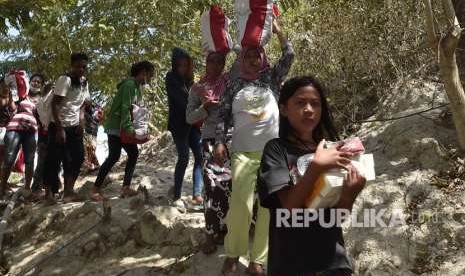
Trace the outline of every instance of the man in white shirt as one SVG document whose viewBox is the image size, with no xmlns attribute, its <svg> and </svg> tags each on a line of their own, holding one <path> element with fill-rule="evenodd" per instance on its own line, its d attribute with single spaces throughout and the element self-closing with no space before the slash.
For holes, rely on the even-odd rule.
<svg viewBox="0 0 465 276">
<path fill-rule="evenodd" d="M 79 175 L 84 158 L 83 134 L 84 122 L 84 109 L 86 100 L 90 98 L 89 94 L 88 85 L 85 75 L 88 61 L 88 56 L 83 53 L 73 53 L 71 56 L 71 71 L 61 77 L 56 81 L 51 104 L 52 116 L 48 129 L 49 139 L 47 162 L 48 170 L 46 174 L 45 182 L 48 186 L 46 193 L 46 198 L 51 199 L 54 193 L 58 193 L 58 187 L 56 185 L 61 162 L 63 162 L 64 180 L 64 193 L 63 200 L 65 203 L 70 202 L 80 201 L 80 199 L 74 191 L 74 185 Z"/>
</svg>

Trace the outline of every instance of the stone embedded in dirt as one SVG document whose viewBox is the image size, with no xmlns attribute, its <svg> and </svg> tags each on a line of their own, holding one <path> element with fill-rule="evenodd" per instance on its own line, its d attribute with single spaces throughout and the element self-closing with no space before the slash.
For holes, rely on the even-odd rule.
<svg viewBox="0 0 465 276">
<path fill-rule="evenodd" d="M 89 253 L 95 250 L 98 246 L 97 242 L 93 241 L 90 242 L 84 246 L 84 251 L 87 253 Z"/>
<path fill-rule="evenodd" d="M 89 199 L 93 186 L 94 188 L 94 183 L 91 181 L 86 181 L 80 188 L 78 192 L 79 197 L 86 200 Z"/>
<path fill-rule="evenodd" d="M 187 211 L 187 207 L 186 209 L 187 203 L 186 205 L 185 200 L 181 199 L 179 199 L 175 201 L 171 204 L 181 213 L 186 213 Z"/>
<path fill-rule="evenodd" d="M 129 256 L 137 252 L 136 243 L 134 240 L 129 240 L 120 250 L 121 257 L 122 256 Z"/>
<path fill-rule="evenodd" d="M 159 244 L 172 228 L 173 223 L 180 214 L 176 208 L 168 206 L 158 206 L 145 211 L 142 215 L 139 224 L 139 228 L 142 240 L 146 243 L 154 245 Z"/>
<path fill-rule="evenodd" d="M 200 243 L 198 235 L 197 236 L 193 234 L 192 234 L 189 236 L 192 247 L 196 248 L 197 247 L 201 244 Z"/>
<path fill-rule="evenodd" d="M 137 195 L 139 196 L 132 197 L 129 202 L 129 208 L 132 210 L 136 210 L 140 208 L 144 205 L 144 199 L 141 198 L 141 195 Z"/>
<path fill-rule="evenodd" d="M 97 207 L 96 204 L 98 203 L 94 203 L 87 201 L 83 203 L 77 203 L 78 205 L 78 207 L 73 209 L 69 215 L 67 216 L 67 220 L 73 220 L 79 218 L 81 218 L 95 211 L 96 211 Z"/>
</svg>

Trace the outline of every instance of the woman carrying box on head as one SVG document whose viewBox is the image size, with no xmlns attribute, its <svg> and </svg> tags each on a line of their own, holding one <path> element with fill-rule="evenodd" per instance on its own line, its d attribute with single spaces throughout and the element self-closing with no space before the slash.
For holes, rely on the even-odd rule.
<svg viewBox="0 0 465 276">
<path fill-rule="evenodd" d="M 256 183 L 256 173 L 260 163 L 261 154 L 266 142 L 278 136 L 278 127 L 279 111 L 278 107 L 279 87 L 287 75 L 293 62 L 294 52 L 291 45 L 275 20 L 273 31 L 278 37 L 282 48 L 282 56 L 276 65 L 271 68 L 267 61 L 263 47 L 243 47 L 239 57 L 240 75 L 228 85 L 221 100 L 219 123 L 217 127 L 217 133 L 215 153 L 219 155 L 225 155 L 225 136 L 229 128 L 233 123 L 232 144 L 231 148 L 232 156 L 232 182 L 233 187 L 228 214 L 226 220 L 228 232 L 224 242 L 227 257 L 222 268 L 223 275 L 232 275 L 236 271 L 239 257 L 247 255 L 249 246 L 249 230 L 252 218 L 252 212 Z M 267 258 L 269 211 L 259 206 L 255 228 L 254 241 L 250 254 L 250 263 L 246 272 L 251 275 L 265 275 L 263 266 Z"/>
<path fill-rule="evenodd" d="M 233 45 L 229 32 L 229 20 L 219 6 L 213 5 L 201 15 L 202 46 L 206 57 L 205 75 L 190 88 L 186 113 L 186 123 L 191 124 L 203 123 L 202 129 L 203 167 L 204 197 L 204 205 L 206 240 L 202 247 L 202 253 L 211 254 L 215 252 L 218 244 L 222 244 L 226 233 L 225 217 L 229 208 L 229 199 L 231 191 L 231 177 L 229 156 L 215 156 L 212 149 L 215 144 L 217 118 L 219 114 L 219 100 L 229 81 L 237 76 L 237 62 L 232 66 L 229 72 L 224 72 L 227 56 Z"/>
<path fill-rule="evenodd" d="M 228 200 L 231 189 L 230 175 L 227 171 L 224 160 L 226 156 L 217 157 L 213 156 L 212 150 L 215 143 L 215 130 L 218 113 L 219 98 L 224 91 L 228 78 L 228 74 L 223 73 L 225 65 L 226 55 L 219 52 L 210 52 L 206 59 L 206 74 L 199 82 L 193 85 L 189 94 L 188 102 L 186 112 L 186 120 L 188 124 L 195 124 L 203 119 L 202 136 L 203 153 L 204 161 L 204 185 L 205 189 L 204 206 L 207 239 L 202 249 L 205 254 L 213 253 L 216 249 L 216 245 L 219 239 L 223 239 L 226 231 L 226 227 L 223 221 L 229 207 Z"/>
</svg>

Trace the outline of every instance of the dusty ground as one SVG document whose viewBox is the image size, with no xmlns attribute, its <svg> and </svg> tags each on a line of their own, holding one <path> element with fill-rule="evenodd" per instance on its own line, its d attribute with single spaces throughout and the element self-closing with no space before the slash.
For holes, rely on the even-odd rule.
<svg viewBox="0 0 465 276">
<path fill-rule="evenodd" d="M 5 253 L 10 275 L 218 275 L 223 259 L 222 248 L 213 256 L 206 256 L 199 252 L 199 245 L 202 241 L 203 214 L 192 210 L 182 214 L 178 209 L 169 206 L 167 194 L 171 185 L 175 156 L 169 134 L 164 134 L 144 148 L 134 181 L 136 186 L 143 185 L 148 189 L 149 198 L 143 195 L 130 199 L 121 199 L 117 197 L 122 180 L 122 166 L 117 169 L 104 193 L 111 196 L 111 222 L 101 222 L 102 205 L 90 202 L 51 206 L 20 204 L 13 212 L 10 220 L 11 224 L 5 238 Z M 355 210 L 361 213 L 364 208 L 386 209 L 386 217 L 399 210 L 406 218 L 407 225 L 388 228 L 345 228 L 346 244 L 357 275 L 435 275 L 448 276 L 465 275 L 465 183 L 465 172 L 457 151 L 455 133 L 447 116 L 439 110 L 400 120 L 363 124 L 358 134 L 364 141 L 368 151 L 375 154 L 377 180 L 368 184 L 357 202 Z M 385 117 L 404 115 L 445 102 L 441 87 L 431 83 L 419 82 L 409 82 L 403 90 L 396 91 L 396 97 L 388 98 L 381 103 L 378 113 Z M 86 195 L 96 175 L 90 175 L 80 180 L 81 194 Z M 183 190 L 187 196 L 192 191 L 192 183 L 187 181 Z M 454 169 L 448 172 L 450 162 L 454 162 Z M 244 258 L 240 275 L 247 263 Z M 185 175 L 192 175 L 190 169 Z"/>
<path fill-rule="evenodd" d="M 388 228 L 346 228 L 346 242 L 358 275 L 465 275 L 465 251 L 463 247 L 465 240 L 465 199 L 463 191 L 465 187 L 465 175 L 450 174 L 439 187 L 432 176 L 448 169 L 450 160 L 456 160 L 456 169 L 464 168 L 457 158 L 456 134 L 451 125 L 449 119 L 439 110 L 395 121 L 364 124 L 359 134 L 365 140 L 368 151 L 374 153 L 376 166 L 377 180 L 367 186 L 357 201 L 355 209 L 361 213 L 363 208 L 387 209 L 385 217 L 389 218 L 393 212 L 400 211 L 405 217 L 408 224 L 404 226 Z M 378 112 L 385 117 L 400 116 L 438 105 L 445 102 L 440 89 L 436 84 L 420 82 L 409 82 L 404 89 L 392 92 L 396 95 L 384 100 Z"/>
</svg>

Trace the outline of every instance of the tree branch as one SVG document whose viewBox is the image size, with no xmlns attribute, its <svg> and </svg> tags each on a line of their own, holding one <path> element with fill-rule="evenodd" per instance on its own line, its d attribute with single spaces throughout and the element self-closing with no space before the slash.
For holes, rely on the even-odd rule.
<svg viewBox="0 0 465 276">
<path fill-rule="evenodd" d="M 68 47 L 70 55 L 73 52 L 72 49 L 70 41 L 69 36 L 68 28 L 66 28 L 65 23 L 65 17 L 63 13 L 60 18 L 60 21 L 63 33 L 63 36 Z"/>
<path fill-rule="evenodd" d="M 458 21 L 453 4 L 451 0 L 442 0 L 442 4 L 446 18 L 447 26 L 447 33 L 443 42 L 441 46 L 444 51 L 444 55 L 451 57 L 455 55 L 455 51 L 458 45 L 460 38 L 462 30 Z"/>
<path fill-rule="evenodd" d="M 448 26 L 448 27 L 452 27 L 454 26 L 454 22 L 456 17 L 455 10 L 454 8 L 451 0 L 442 0 L 443 9 L 444 9 L 446 17 L 446 19 L 449 25 Z"/>
<path fill-rule="evenodd" d="M 434 16 L 431 3 L 431 0 L 423 0 L 424 6 L 425 6 L 426 18 L 426 27 L 429 45 L 434 52 L 437 52 L 438 48 L 439 39 L 437 34 L 436 31 L 434 21 Z"/>
</svg>

